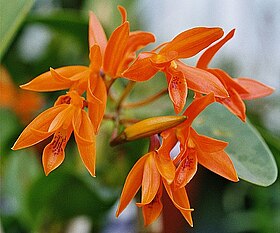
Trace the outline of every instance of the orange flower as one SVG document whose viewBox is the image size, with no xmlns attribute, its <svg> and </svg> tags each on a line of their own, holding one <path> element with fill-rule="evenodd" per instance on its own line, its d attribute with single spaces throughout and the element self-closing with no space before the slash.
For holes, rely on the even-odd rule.
<svg viewBox="0 0 280 233">
<path fill-rule="evenodd" d="M 207 106 L 215 101 L 214 94 L 211 93 L 205 96 L 194 100 L 184 113 L 187 119 L 178 125 L 161 133 L 162 141 L 161 146 L 159 141 L 155 141 L 155 135 L 150 142 L 150 151 L 138 160 L 129 173 L 125 182 L 116 216 L 118 216 L 123 211 L 142 186 L 141 203 L 137 203 L 137 207 L 142 207 L 142 211 L 145 225 L 152 223 L 160 214 L 163 207 L 161 202 L 162 188 L 164 187 L 173 203 L 192 227 L 192 220 L 191 213 L 194 209 L 191 209 L 185 187 L 195 174 L 197 170 L 197 164 L 199 163 L 214 172 L 232 181 L 239 181 L 232 162 L 224 150 L 228 143 L 197 134 L 191 126 L 192 123 L 199 113 L 203 111 Z M 173 161 L 170 156 L 170 150 L 180 141 L 180 152 Z"/>
<path fill-rule="evenodd" d="M 177 167 L 174 182 L 174 188 L 179 189 L 185 186 L 190 181 L 197 171 L 197 164 L 199 163 L 210 170 L 232 181 L 238 181 L 238 178 L 232 162 L 224 150 L 228 143 L 197 134 L 191 125 L 196 116 L 210 104 L 214 102 L 214 95 L 212 93 L 208 95 L 194 100 L 184 113 L 185 116 L 187 116 L 187 120 L 173 128 L 165 131 L 160 135 L 164 138 L 162 148 L 168 152 L 175 146 L 177 142 L 180 142 L 180 152 L 174 160 L 174 162 Z"/>
<path fill-rule="evenodd" d="M 217 101 L 221 103 L 228 108 L 231 112 L 237 116 L 244 122 L 246 118 L 246 113 L 245 115 L 246 108 L 243 100 L 249 100 L 263 97 L 269 95 L 273 93 L 274 89 L 262 83 L 252 79 L 246 78 L 239 78 L 233 79 L 224 71 L 220 69 L 212 69 L 208 68 L 208 64 L 209 64 L 211 60 L 221 47 L 234 36 L 235 31 L 233 28 L 224 38 L 214 45 L 208 48 L 201 56 L 197 63 L 197 67 L 205 70 L 211 73 L 217 77 L 223 84 L 227 90 L 229 94 L 229 98 L 216 98 Z"/>
<path fill-rule="evenodd" d="M 186 101 L 188 87 L 189 88 L 201 93 L 206 93 L 214 92 L 217 97 L 227 97 L 228 95 L 220 81 L 213 75 L 200 69 L 185 65 L 185 64 L 179 61 L 179 59 L 192 57 L 207 47 L 215 41 L 222 37 L 223 33 L 222 29 L 218 28 L 212 28 L 198 27 L 183 32 L 176 36 L 172 41 L 162 44 L 157 48 L 161 48 L 157 54 L 155 51 L 141 53 L 136 60 L 123 74 L 125 78 L 136 81 L 145 81 L 153 77 L 158 71 L 162 71 L 165 73 L 168 83 L 169 94 L 170 98 L 173 103 L 175 112 L 178 113 L 184 108 Z"/>
<path fill-rule="evenodd" d="M 126 18 L 122 13 L 123 19 L 123 24 L 114 31 L 116 32 L 112 34 L 108 42 L 104 55 L 104 61 L 103 65 L 104 73 L 108 74 L 111 78 L 121 77 L 124 70 L 128 68 L 129 63 L 134 60 L 136 55 L 136 51 L 150 43 L 155 41 L 154 35 L 150 33 L 140 31 L 130 32 L 129 28 L 129 24 L 126 20 Z M 124 8 L 118 8 L 124 11 Z"/>
<path fill-rule="evenodd" d="M 44 148 L 42 160 L 45 173 L 47 175 L 59 166 L 63 161 L 65 156 L 64 151 L 66 145 L 70 137 L 72 132 L 74 132 L 75 139 L 77 143 L 79 152 L 82 160 L 85 166 L 91 175 L 95 177 L 95 137 L 93 128 L 87 113 L 83 108 L 84 106 L 84 99 L 75 91 L 70 91 L 67 95 L 61 96 L 56 102 L 55 106 L 45 111 L 35 118 L 23 131 L 15 143 L 12 149 L 16 150 L 28 147 L 38 143 L 47 138 L 53 135 L 52 141 Z"/>
<path fill-rule="evenodd" d="M 37 91 L 51 91 L 67 89 L 76 90 L 80 95 L 87 90 L 87 97 L 89 113 L 89 116 L 94 126 L 95 132 L 97 133 L 105 111 L 107 98 L 107 91 L 104 79 L 106 75 L 114 79 L 121 76 L 121 74 L 127 67 L 130 62 L 135 58 L 135 54 L 137 50 L 156 40 L 151 33 L 138 31 L 129 33 L 129 24 L 126 20 L 126 12 L 123 7 L 119 7 L 122 17 L 122 24 L 113 31 L 108 41 L 101 25 L 94 13 L 90 11 L 89 28 L 89 44 L 90 52 L 89 56 L 90 62 L 90 66 L 68 66 L 55 69 L 50 68 L 50 71 L 40 75 L 27 84 L 21 86 L 22 89 Z"/>
<path fill-rule="evenodd" d="M 103 116 L 105 112 L 107 97 L 107 92 L 105 84 L 103 78 L 99 75 L 102 59 L 99 46 L 97 44 L 91 48 L 90 57 L 91 65 L 90 63 L 89 67 L 83 66 L 67 66 L 56 69 L 50 68 L 50 71 L 44 73 L 35 78 L 28 83 L 20 86 L 22 89 L 43 92 L 61 90 L 67 89 L 76 91 L 80 96 L 87 90 L 87 99 L 89 112 L 89 116 L 93 124 L 95 133 L 97 133 L 101 123 Z"/>
<path fill-rule="evenodd" d="M 183 150 L 173 163 L 178 164 L 174 181 L 175 188 L 181 188 L 185 186 L 192 178 L 195 174 L 197 170 L 197 165 L 198 163 L 202 165 L 213 172 L 229 180 L 236 182 L 239 180 L 233 164 L 230 158 L 224 150 L 228 143 L 198 134 L 191 126 L 188 132 L 180 136 L 180 143 L 183 148 Z M 187 133 L 188 137 L 184 137 Z"/>
<path fill-rule="evenodd" d="M 194 209 L 191 209 L 185 188 L 174 190 L 174 185 L 171 184 L 175 176 L 175 167 L 169 155 L 162 150 L 157 150 L 160 144 L 157 137 L 153 136 L 151 141 L 150 152 L 145 155 L 138 160 L 129 173 L 126 179 L 121 196 L 120 201 L 116 214 L 117 218 L 126 207 L 136 194 L 142 185 L 141 203 L 137 203 L 137 207 L 142 207 L 142 211 L 145 225 L 148 225 L 158 218 L 162 210 L 162 205 L 161 198 L 163 185 L 175 206 L 179 209 L 187 221 L 192 225 L 192 220 L 191 213 Z"/>
<path fill-rule="evenodd" d="M 26 91 L 18 89 L 13 82 L 7 70 L 2 66 L 0 66 L 0 77 L 1 75 L 0 84 L 0 107 L 7 108 L 13 111 L 20 119 L 24 123 L 29 122 L 32 118 L 35 113 L 43 106 L 44 102 L 43 98 L 37 93 L 33 93 L 29 91 Z"/>
<path fill-rule="evenodd" d="M 138 31 L 134 32 L 129 32 L 129 24 L 126 20 L 126 12 L 124 8 L 119 6 L 119 10 L 122 16 L 122 24 L 114 30 L 107 43 L 106 35 L 100 23 L 94 13 L 90 11 L 89 28 L 89 36 L 90 58 L 90 80 L 88 85 L 87 98 L 89 101 L 88 105 L 89 115 L 95 127 L 97 132 L 104 114 L 106 105 L 107 95 L 104 94 L 106 89 L 105 85 L 103 83 L 103 79 L 106 75 L 114 79 L 121 76 L 121 73 L 126 69 L 128 65 L 135 57 L 136 51 L 150 43 L 155 41 L 154 37 L 151 33 Z"/>
</svg>

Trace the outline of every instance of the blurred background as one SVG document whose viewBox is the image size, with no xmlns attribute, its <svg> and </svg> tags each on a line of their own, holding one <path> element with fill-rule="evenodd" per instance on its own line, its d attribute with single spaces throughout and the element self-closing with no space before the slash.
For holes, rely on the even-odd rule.
<svg viewBox="0 0 280 233">
<path fill-rule="evenodd" d="M 1 187 L 0 209 L 1 213 L 0 232 L 10 233 L 45 232 L 87 233 L 92 232 L 110 233 L 159 232 L 230 233 L 273 233 L 280 232 L 280 184 L 279 179 L 270 187 L 261 187 L 242 181 L 233 184 L 200 167 L 195 179 L 191 181 L 188 190 L 191 205 L 195 210 L 193 214 L 194 228 L 190 228 L 178 213 L 167 203 L 159 220 L 151 226 L 144 228 L 140 210 L 132 203 L 119 219 L 115 219 L 114 213 L 124 180 L 130 169 L 138 158 L 147 151 L 147 141 L 142 140 L 114 148 L 108 146 L 112 126 L 111 122 L 104 122 L 98 139 L 97 178 L 90 177 L 77 155 L 77 148 L 71 140 L 66 149 L 66 161 L 46 178 L 41 163 L 41 154 L 45 144 L 15 152 L 10 150 L 14 142 L 22 130 L 36 115 L 52 105 L 61 92 L 43 93 L 23 92 L 17 87 L 51 68 L 55 68 L 68 65 L 88 65 L 88 11 L 92 10 L 98 16 L 108 36 L 121 21 L 116 5 L 122 5 L 127 9 L 131 30 L 141 30 L 153 32 L 158 40 L 151 48 L 163 42 L 171 40 L 177 34 L 189 28 L 200 26 L 218 26 L 223 28 L 226 33 L 236 27 L 235 37 L 223 47 L 212 62 L 213 66 L 222 68 L 234 77 L 251 77 L 275 88 L 275 93 L 269 97 L 246 103 L 248 117 L 264 138 L 274 156 L 279 168 L 280 162 L 280 44 L 280 1 L 276 0 L 227 0 L 172 0 L 140 0 L 119 1 L 107 0 L 63 0 L 7 1 L 1 0 L 1 31 L 9 30 L 4 22 L 12 22 L 16 17 L 10 13 L 19 7 L 21 19 L 15 23 L 13 34 L 1 41 L 1 98 L 0 124 Z M 151 112 L 155 115 L 171 112 L 172 107 L 167 98 L 164 98 L 144 109 L 138 109 L 145 118 Z M 139 85 L 137 91 L 132 93 L 131 99 L 138 99 L 142 92 L 154 93 L 150 86 L 161 88 L 165 85 L 165 79 L 157 79 Z M 115 92 L 122 88 L 124 84 L 120 81 L 116 83 Z M 195 64 L 197 57 L 187 60 L 188 64 Z M 159 104 L 166 107 L 164 110 L 158 108 Z"/>
</svg>

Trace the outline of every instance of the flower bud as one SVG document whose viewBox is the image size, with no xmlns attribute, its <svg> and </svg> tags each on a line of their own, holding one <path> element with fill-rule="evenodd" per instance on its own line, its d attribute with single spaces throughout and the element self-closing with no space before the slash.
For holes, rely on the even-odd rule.
<svg viewBox="0 0 280 233">
<path fill-rule="evenodd" d="M 123 143 L 127 141 L 130 141 L 142 138 L 148 137 L 152 135 L 160 133 L 163 131 L 176 126 L 185 121 L 187 117 L 183 115 L 184 116 L 166 116 L 154 117 L 143 120 L 136 123 L 132 125 L 127 127 L 123 132 L 110 143 L 112 147 L 113 146 Z"/>
</svg>

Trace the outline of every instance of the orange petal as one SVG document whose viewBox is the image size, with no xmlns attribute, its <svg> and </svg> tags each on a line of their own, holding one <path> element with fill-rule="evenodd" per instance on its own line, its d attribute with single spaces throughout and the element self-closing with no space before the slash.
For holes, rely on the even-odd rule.
<svg viewBox="0 0 280 233">
<path fill-rule="evenodd" d="M 140 49 L 144 47 L 150 43 L 156 42 L 155 41 L 155 37 L 152 33 L 141 31 L 140 31 L 129 32 L 129 36 L 127 44 L 126 51 L 135 52 Z"/>
<path fill-rule="evenodd" d="M 19 90 L 18 93 L 17 97 L 13 99 L 13 100 L 17 102 L 12 108 L 22 121 L 25 124 L 29 122 L 40 109 L 41 109 L 45 102 L 42 95 L 38 93 L 30 91 L 23 90 Z"/>
<path fill-rule="evenodd" d="M 194 142 L 196 147 L 198 147 L 205 152 L 210 153 L 217 152 L 223 150 L 227 147 L 228 143 L 220 140 L 215 139 L 202 135 L 198 134 L 191 126 L 190 131 L 190 133 L 191 137 Z"/>
<path fill-rule="evenodd" d="M 100 48 L 100 46 L 96 44 L 94 44 L 90 49 L 90 56 L 89 54 L 90 60 L 90 68 L 91 72 L 94 72 L 99 73 L 100 71 L 100 69 L 102 65 L 102 56 Z"/>
<path fill-rule="evenodd" d="M 75 140 L 76 140 L 79 152 L 79 153 L 84 164 L 87 169 L 92 176 L 95 176 L 95 172 L 96 150 L 96 143 L 94 131 L 92 124 L 87 114 L 83 109 L 79 114 L 74 115 L 73 123 Z"/>
<path fill-rule="evenodd" d="M 76 74 L 69 78 L 71 81 L 75 82 L 80 81 L 84 79 L 84 81 L 88 79 L 89 78 L 90 70 L 88 69 L 86 70 L 85 70 L 82 72 Z"/>
<path fill-rule="evenodd" d="M 224 71 L 220 69 L 207 69 L 207 71 L 211 73 L 217 77 L 223 84 L 226 88 L 227 89 L 234 89 L 240 94 L 248 94 L 248 91 L 241 85 L 232 78 Z"/>
<path fill-rule="evenodd" d="M 114 30 L 110 37 L 105 51 L 103 64 L 104 72 L 110 76 L 110 77 L 115 78 L 121 74 L 119 72 L 118 74 L 120 61 L 124 60 L 125 50 L 127 44 L 129 33 L 129 24 L 127 21 Z"/>
<path fill-rule="evenodd" d="M 37 139 L 39 138 L 43 139 L 41 141 L 53 134 L 55 132 L 48 132 L 32 128 L 30 128 L 31 133 L 33 134 L 34 138 L 38 138 Z M 14 149 L 13 147 L 12 149 Z"/>
<path fill-rule="evenodd" d="M 179 54 L 175 51 L 170 51 L 164 54 L 157 54 L 153 56 L 150 58 L 153 65 L 153 66 L 159 70 L 163 70 L 169 67 L 170 67 L 171 63 L 178 55 Z"/>
<path fill-rule="evenodd" d="M 146 32 L 138 31 L 134 31 L 136 32 L 131 32 L 129 33 L 129 37 L 127 43 L 127 47 L 126 45 L 124 58 L 121 62 L 120 60 L 119 68 L 119 72 L 122 72 L 126 70 L 131 62 L 136 58 L 136 51 L 140 49 L 150 43 L 155 41 L 155 38 L 153 34 Z"/>
<path fill-rule="evenodd" d="M 248 94 L 244 93 L 240 94 L 240 97 L 244 100 L 250 100 L 258 98 L 261 98 L 270 95 L 274 92 L 274 88 L 268 86 L 262 83 L 252 79 L 246 78 L 236 78 L 238 79 L 234 79 L 234 80 L 248 91 Z"/>
<path fill-rule="evenodd" d="M 173 163 L 177 166 L 178 163 L 180 162 L 187 152 L 188 147 L 188 143 L 190 132 L 190 125 L 188 124 L 182 124 L 181 126 L 177 127 L 176 132 L 176 136 L 178 140 L 180 143 L 180 149 L 179 153 L 173 161 Z"/>
<path fill-rule="evenodd" d="M 177 142 L 178 141 L 175 132 L 176 128 L 173 128 L 166 130 L 161 133 L 160 135 L 162 139 L 162 144 L 160 148 L 158 149 L 158 153 L 161 154 L 168 154 L 167 157 L 171 156 L 170 155 L 170 151 L 173 149 Z"/>
<path fill-rule="evenodd" d="M 36 93 L 29 91 L 23 90 L 19 90 L 18 87 L 14 84 L 12 79 L 9 73 L 4 67 L 0 65 L 0 107 L 8 108 L 14 112 L 19 117 L 23 124 L 28 123 L 35 113 L 43 106 L 44 102 L 42 96 Z"/>
<path fill-rule="evenodd" d="M 96 77 L 92 77 L 89 81 L 87 94 L 88 106 L 88 112 L 95 131 L 95 134 L 97 134 L 104 115 L 106 109 L 107 97 L 107 92 L 105 84 L 102 78 L 98 75 L 94 76 Z"/>
<path fill-rule="evenodd" d="M 142 211 L 144 220 L 144 224 L 145 226 L 149 225 L 155 221 L 159 216 L 160 215 L 163 208 L 162 201 L 161 203 L 162 191 L 162 184 L 154 199 L 148 204 L 142 206 Z M 137 206 L 139 206 L 138 203 Z"/>
<path fill-rule="evenodd" d="M 143 58 L 139 58 L 139 56 L 137 59 L 127 70 L 122 73 L 122 77 L 126 78 L 130 80 L 137 81 L 144 81 L 148 80 L 154 76 L 157 72 L 159 70 L 155 68 L 152 64 L 150 58 L 150 57 L 154 55 L 152 53 L 148 56 Z"/>
<path fill-rule="evenodd" d="M 198 155 L 197 153 L 199 163 L 208 169 L 219 175 L 224 177 L 225 178 L 236 182 L 239 180 L 236 171 L 232 162 L 230 158 L 225 151 L 221 151 L 213 153 L 205 153 L 200 150 L 198 150 Z"/>
<path fill-rule="evenodd" d="M 134 197 L 138 191 L 142 183 L 144 164 L 145 166 L 146 161 L 150 154 L 146 154 L 138 160 L 130 171 L 126 179 L 122 192 L 120 199 L 120 202 L 118 208 L 116 212 L 116 216 L 117 218 L 120 214 L 126 207 Z"/>
<path fill-rule="evenodd" d="M 182 62 L 176 61 L 177 66 L 177 70 L 181 71 L 184 75 L 187 81 L 188 87 L 190 89 L 200 93 L 207 94 L 211 92 L 213 92 L 217 97 L 221 97 L 223 98 L 228 97 L 228 95 L 227 91 L 224 86 L 218 78 L 214 75 L 204 70 L 186 65 Z"/>
<path fill-rule="evenodd" d="M 101 24 L 98 19 L 94 13 L 90 11 L 89 16 L 89 33 L 88 37 L 89 43 L 89 50 L 94 44 L 98 44 L 100 47 L 102 55 L 104 55 L 105 49 L 107 44 L 107 40 L 106 35 Z"/>
<path fill-rule="evenodd" d="M 72 85 L 72 81 L 69 78 L 73 76 L 78 73 L 85 71 L 85 70 L 89 68 L 85 66 L 67 66 L 59 68 L 55 69 L 55 70 L 51 68 L 51 70 L 40 75 L 35 78 L 28 83 L 25 84 L 20 86 L 22 89 L 43 92 L 60 90 L 67 89 Z"/>
<path fill-rule="evenodd" d="M 184 158 L 180 163 L 176 170 L 174 181 L 174 188 L 177 189 L 185 187 L 193 177 L 195 174 L 197 170 L 197 162 L 198 164 L 196 152 L 193 150 L 189 150 L 186 154 Z"/>
<path fill-rule="evenodd" d="M 196 66 L 199 68 L 204 69 L 206 69 L 209 63 L 214 56 L 222 46 L 234 36 L 235 29 L 233 29 L 222 39 L 214 45 L 208 48 L 200 57 L 198 61 Z"/>
<path fill-rule="evenodd" d="M 73 83 L 70 90 L 74 90 L 80 95 L 81 95 L 87 90 L 88 80 L 90 76 L 90 69 L 88 69 L 71 77 L 70 80 L 74 82 Z"/>
<path fill-rule="evenodd" d="M 13 82 L 11 77 L 6 69 L 1 65 L 0 66 L 0 91 L 1 95 L 0 96 L 0 106 L 2 107 L 6 107 L 14 109 L 15 107 L 15 103 L 17 96 L 17 91 L 16 86 Z"/>
<path fill-rule="evenodd" d="M 144 205 L 149 203 L 154 199 L 156 194 L 157 194 L 160 184 L 161 179 L 158 171 L 156 165 L 153 154 L 156 152 L 151 152 L 146 160 L 144 167 L 143 173 L 142 188 L 142 194 L 141 203 Z"/>
<path fill-rule="evenodd" d="M 177 114 L 182 111 L 186 103 L 187 93 L 188 88 L 187 87 L 187 83 L 185 78 L 182 72 L 170 69 L 169 68 L 171 77 L 168 79 L 170 79 L 168 87 L 169 93 L 169 95 L 174 107 L 174 109 L 176 113 Z"/>
<path fill-rule="evenodd" d="M 33 145 L 45 139 L 55 132 L 51 131 L 50 133 L 48 130 L 50 125 L 55 117 L 62 111 L 68 107 L 68 105 L 64 104 L 63 105 L 59 105 L 51 108 L 45 111 L 36 117 L 23 131 L 11 149 L 16 150 L 28 147 Z M 35 131 L 39 131 L 39 133 L 37 134 L 33 132 Z"/>
<path fill-rule="evenodd" d="M 185 116 L 187 116 L 187 120 L 184 122 L 190 125 L 197 116 L 209 105 L 215 101 L 214 95 L 215 94 L 211 93 L 198 99 L 195 99 L 189 106 L 184 113 Z"/>
<path fill-rule="evenodd" d="M 173 185 L 169 185 L 166 181 L 163 181 L 163 183 L 168 194 L 173 203 L 178 210 L 179 210 L 190 225 L 191 226 L 193 226 L 193 220 L 192 222 L 191 212 L 194 210 L 190 208 L 190 205 L 186 191 L 184 187 L 176 190 L 174 189 Z"/>
<path fill-rule="evenodd" d="M 160 174 L 169 184 L 173 182 L 175 175 L 175 167 L 172 160 L 171 159 L 168 152 L 167 156 L 168 154 L 168 157 L 165 155 L 157 153 L 156 154 L 155 152 L 154 157 L 156 164 L 157 169 Z"/>
<path fill-rule="evenodd" d="M 190 29 L 181 33 L 175 37 L 172 41 L 166 44 L 166 46 L 161 49 L 159 53 L 162 54 L 166 53 L 170 51 L 174 51 L 178 52 L 178 56 L 177 59 L 182 58 L 186 58 L 191 57 L 195 55 L 208 46 L 223 36 L 223 30 L 220 28 L 214 28 L 198 27 L 196 28 Z"/>
<path fill-rule="evenodd" d="M 72 128 L 70 128 L 66 130 L 60 130 L 55 133 L 52 142 L 45 147 L 43 152 L 42 161 L 44 169 L 46 176 L 52 171 L 58 167 L 63 161 L 65 156 L 64 150 L 67 143 L 70 137 L 72 130 Z"/>
<path fill-rule="evenodd" d="M 94 101 L 90 101 L 92 102 L 88 102 L 88 111 L 91 121 L 93 125 L 95 134 L 97 134 L 99 131 L 100 125 L 101 125 L 105 110 L 105 104 L 101 103 L 103 102 Z"/>
<path fill-rule="evenodd" d="M 231 112 L 245 122 L 246 118 L 246 107 L 243 101 L 237 91 L 233 89 L 229 89 L 231 90 L 228 90 L 230 97 L 223 99 L 217 99 L 217 101 L 221 103 Z"/>
<path fill-rule="evenodd" d="M 119 5 L 118 4 L 118 9 L 121 15 L 122 19 L 122 23 L 125 23 L 123 22 L 127 21 L 127 13 L 125 8 Z"/>
<path fill-rule="evenodd" d="M 50 125 L 48 130 L 49 132 L 53 132 L 57 130 L 61 127 L 63 126 L 63 128 L 68 128 L 71 124 L 74 112 L 74 107 L 72 105 L 68 105 L 68 107 L 63 110 L 64 111 L 59 112 L 55 118 L 53 120 Z"/>
</svg>

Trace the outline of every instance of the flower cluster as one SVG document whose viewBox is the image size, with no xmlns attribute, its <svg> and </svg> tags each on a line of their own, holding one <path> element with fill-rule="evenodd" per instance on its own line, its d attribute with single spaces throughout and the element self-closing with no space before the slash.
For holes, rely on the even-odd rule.
<svg viewBox="0 0 280 233">
<path fill-rule="evenodd" d="M 234 36 L 234 30 L 230 31 L 225 37 L 222 29 L 217 27 L 212 28 L 200 27 L 187 30 L 179 34 L 172 40 L 162 44 L 151 51 L 136 53 L 145 46 L 156 41 L 152 33 L 140 31 L 131 32 L 126 11 L 123 7 L 118 7 L 122 17 L 122 23 L 112 33 L 108 40 L 100 23 L 94 13 L 90 12 L 89 25 L 89 66 L 69 66 L 53 69 L 40 75 L 28 83 L 21 86 L 22 89 L 42 92 L 62 90 L 67 90 L 66 94 L 59 97 L 53 106 L 36 117 L 23 131 L 11 149 L 15 150 L 31 146 L 53 136 L 52 140 L 44 149 L 42 159 L 44 169 L 46 176 L 64 161 L 66 145 L 73 131 L 82 161 L 91 175 L 95 177 L 96 155 L 96 138 L 106 109 L 107 97 L 115 80 L 121 78 L 129 80 L 127 86 L 121 96 L 116 113 L 111 119 L 116 122 L 117 131 L 123 126 L 118 115 L 122 106 L 121 101 L 128 96 L 135 83 L 145 81 L 155 77 L 156 72 L 164 72 L 167 82 L 167 90 L 160 94 L 168 93 L 176 114 L 169 116 L 152 117 L 138 122 L 127 127 L 117 136 L 114 130 L 111 145 L 117 145 L 124 142 L 146 137 L 150 137 L 150 147 L 148 152 L 138 160 L 128 175 L 124 185 L 116 215 L 120 214 L 134 197 L 141 187 L 141 201 L 136 205 L 142 208 L 145 225 L 152 223 L 160 214 L 162 209 L 161 196 L 164 188 L 172 201 L 190 225 L 192 225 L 191 209 L 185 188 L 196 173 L 198 164 L 232 181 L 238 181 L 238 177 L 230 158 L 224 150 L 229 143 L 198 134 L 192 126 L 192 122 L 206 107 L 214 102 L 220 102 L 244 122 L 246 118 L 244 101 L 270 95 L 273 89 L 261 83 L 248 78 L 241 78 L 233 79 L 223 70 L 216 68 L 209 68 L 208 64 L 220 48 Z M 194 56 L 204 50 L 195 67 L 187 65 L 180 60 Z M 194 91 L 194 100 L 186 109 L 186 101 L 189 90 Z M 173 148 L 179 143 L 179 152 L 175 157 L 170 155 Z"/>
</svg>

